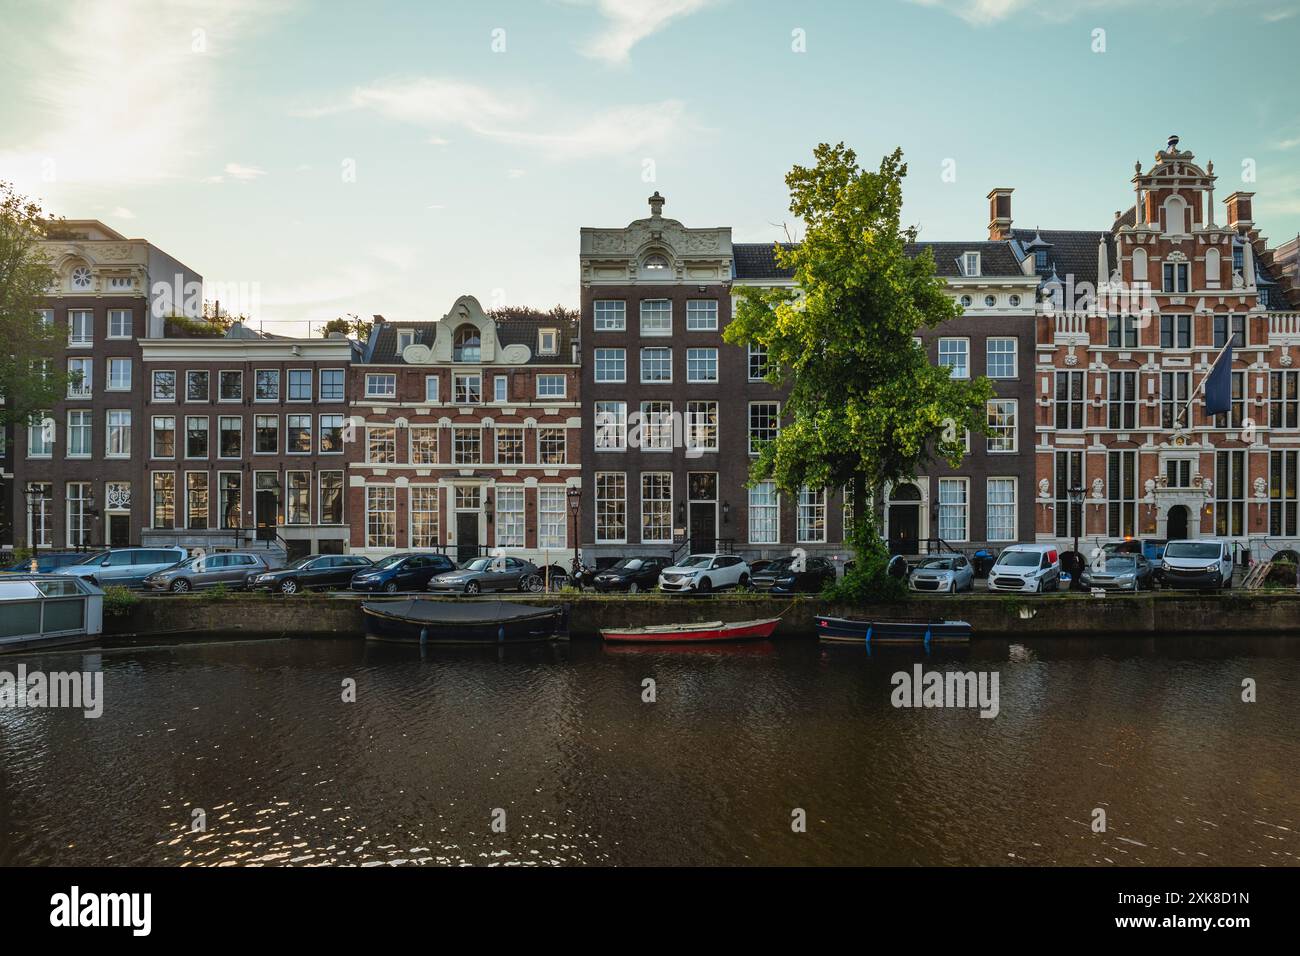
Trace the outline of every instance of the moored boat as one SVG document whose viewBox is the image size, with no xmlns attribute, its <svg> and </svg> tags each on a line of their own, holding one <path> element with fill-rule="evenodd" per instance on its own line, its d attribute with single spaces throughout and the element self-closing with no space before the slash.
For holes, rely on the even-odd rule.
<svg viewBox="0 0 1300 956">
<path fill-rule="evenodd" d="M 814 620 L 819 639 L 829 641 L 863 643 L 871 642 L 890 643 L 903 643 L 958 642 L 969 641 L 973 629 L 969 623 L 961 621 L 899 622 L 877 621 L 859 621 L 818 615 Z"/>
<path fill-rule="evenodd" d="M 567 624 L 568 606 L 539 607 L 500 601 L 439 601 L 423 599 L 363 603 L 362 608 L 367 620 L 367 635 L 376 639 L 410 643 L 492 644 L 531 642 L 551 640 L 563 633 Z"/>
<path fill-rule="evenodd" d="M 601 634 L 605 641 L 616 642 L 659 643 L 714 642 L 766 639 L 770 637 L 780 621 L 780 617 L 728 623 L 720 621 L 673 625 L 661 625 L 633 628 L 602 628 Z"/>
</svg>

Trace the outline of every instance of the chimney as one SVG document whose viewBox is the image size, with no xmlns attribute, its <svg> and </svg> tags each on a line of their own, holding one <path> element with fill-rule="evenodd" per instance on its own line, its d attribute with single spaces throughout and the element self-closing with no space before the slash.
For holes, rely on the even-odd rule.
<svg viewBox="0 0 1300 956">
<path fill-rule="evenodd" d="M 665 200 L 657 190 L 648 200 L 651 208 L 652 217 L 657 218 L 661 217 L 662 210 Z"/>
<path fill-rule="evenodd" d="M 990 221 L 988 227 L 989 241 L 1002 241 L 1011 238 L 1012 217 L 1011 212 L 1011 194 L 1014 188 L 995 188 L 988 195 L 990 206 Z"/>
<path fill-rule="evenodd" d="M 1224 201 L 1227 207 L 1228 224 L 1229 228 L 1239 231 L 1246 231 L 1253 225 L 1252 210 L 1252 198 L 1255 193 L 1238 191 L 1231 194 Z"/>
</svg>

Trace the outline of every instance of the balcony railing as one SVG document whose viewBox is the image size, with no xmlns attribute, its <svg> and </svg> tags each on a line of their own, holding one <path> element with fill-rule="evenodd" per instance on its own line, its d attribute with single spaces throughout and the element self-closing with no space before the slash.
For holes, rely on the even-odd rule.
<svg viewBox="0 0 1300 956">
<path fill-rule="evenodd" d="M 1089 316 L 1078 313 L 1061 313 L 1054 317 L 1055 327 L 1054 344 L 1079 345 L 1089 345 L 1089 340 L 1087 324 Z"/>
<path fill-rule="evenodd" d="M 1270 345 L 1300 345 L 1300 312 L 1286 312 L 1269 314 L 1270 328 L 1269 341 Z"/>
</svg>

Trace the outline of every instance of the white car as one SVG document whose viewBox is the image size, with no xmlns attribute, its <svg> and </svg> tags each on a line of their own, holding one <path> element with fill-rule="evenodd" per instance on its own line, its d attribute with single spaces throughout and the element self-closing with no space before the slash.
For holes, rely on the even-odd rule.
<svg viewBox="0 0 1300 956">
<path fill-rule="evenodd" d="M 751 574 L 748 563 L 736 555 L 722 554 L 693 554 L 673 566 L 664 569 L 659 576 L 659 590 L 666 592 L 683 592 L 706 593 L 716 589 L 748 586 Z"/>
<path fill-rule="evenodd" d="M 1003 550 L 988 573 L 987 588 L 990 592 L 1017 592 L 1040 593 L 1060 590 L 1061 567 L 1056 546 L 1037 544 L 1015 544 Z"/>
</svg>

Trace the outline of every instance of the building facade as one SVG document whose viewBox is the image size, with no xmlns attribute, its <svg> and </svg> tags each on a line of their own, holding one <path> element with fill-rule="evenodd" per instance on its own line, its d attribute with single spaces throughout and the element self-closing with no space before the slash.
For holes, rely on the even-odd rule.
<svg viewBox="0 0 1300 956">
<path fill-rule="evenodd" d="M 443 549 L 457 561 L 500 550 L 535 562 L 568 567 L 573 548 L 567 491 L 579 485 L 581 452 L 578 360 L 573 323 L 546 315 L 496 319 L 486 314 L 475 297 L 464 295 L 436 322 L 389 322 L 378 316 L 361 361 L 353 367 L 352 441 L 348 446 L 348 511 L 351 517 L 350 549 L 374 558 L 406 549 Z"/>
</svg>

